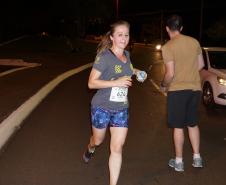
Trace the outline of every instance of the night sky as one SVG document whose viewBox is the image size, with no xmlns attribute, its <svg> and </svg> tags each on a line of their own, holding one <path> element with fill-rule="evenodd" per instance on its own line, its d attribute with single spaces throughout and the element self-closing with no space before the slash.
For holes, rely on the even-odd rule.
<svg viewBox="0 0 226 185">
<path fill-rule="evenodd" d="M 68 13 L 75 14 L 80 12 L 82 6 L 82 13 L 89 15 L 90 10 L 98 12 L 98 9 L 108 9 L 105 16 L 113 16 L 116 12 L 116 0 L 18 0 L 7 0 L 0 6 L 1 13 L 5 17 L 14 15 L 18 16 L 23 15 L 38 14 L 44 13 L 48 16 L 70 14 Z M 167 12 L 179 12 L 200 11 L 201 7 L 201 0 L 180 0 L 166 1 L 160 0 L 156 1 L 146 0 L 141 0 L 137 1 L 133 0 L 118 0 L 119 6 L 119 15 L 123 16 L 124 15 L 141 13 L 148 12 L 160 11 L 161 10 Z M 226 16 L 226 0 L 203 0 L 203 12 L 205 16 L 209 18 L 213 17 L 213 18 L 217 17 Z"/>
<path fill-rule="evenodd" d="M 121 0 L 121 11 L 124 12 L 145 12 L 159 10 L 163 9 L 164 10 L 191 10 L 191 9 L 195 10 L 200 9 L 201 4 L 201 0 L 180 0 L 167 1 L 163 0 L 155 1 L 156 2 L 146 0 L 132 1 L 134 2 L 127 0 Z M 225 9 L 226 5 L 226 2 L 223 0 L 203 0 L 204 9 L 205 8 L 210 9 L 214 11 L 218 9 Z"/>
<path fill-rule="evenodd" d="M 34 31 L 43 21 L 46 24 L 50 24 L 54 21 L 63 18 L 78 19 L 82 18 L 88 20 L 91 18 L 99 18 L 104 19 L 107 21 L 116 18 L 116 4 L 117 0 L 8 0 L 1 3 L 0 10 L 0 36 L 7 33 L 10 30 L 15 30 L 14 26 L 20 27 L 20 29 L 24 28 L 28 29 L 30 23 L 33 28 Z M 163 12 L 164 18 L 169 15 L 175 13 L 181 14 L 184 19 L 185 26 L 185 30 L 194 35 L 198 36 L 198 32 L 200 21 L 201 11 L 201 7 L 203 11 L 203 29 L 206 33 L 208 29 L 215 26 L 214 24 L 218 24 L 218 27 L 226 27 L 226 0 L 179 0 L 167 1 L 159 0 L 155 1 L 147 0 L 118 0 L 118 18 L 127 19 L 132 22 L 134 27 L 142 21 L 154 21 L 151 19 L 157 19 L 162 15 L 157 12 Z M 136 24 L 133 21 L 135 14 Z M 200 5 L 203 1 L 203 6 Z M 141 16 L 142 14 L 147 16 Z"/>
<path fill-rule="evenodd" d="M 6 0 L 1 6 L 1 10 L 8 14 L 14 12 L 8 12 L 11 10 L 22 13 L 30 12 L 35 11 L 49 11 L 55 8 L 60 12 L 62 11 L 64 12 L 71 11 L 73 6 L 75 11 L 82 4 L 86 4 L 91 6 L 95 4 L 94 8 L 101 7 L 102 4 L 106 4 L 106 6 L 110 6 L 111 9 L 116 9 L 115 6 L 117 0 L 19 0 L 21 1 L 15 0 Z M 160 0 L 156 1 L 146 0 L 141 0 L 137 1 L 133 0 L 118 0 L 119 4 L 119 12 L 122 14 L 138 13 L 145 12 L 149 12 L 161 10 L 171 11 L 176 10 L 186 11 L 191 10 L 196 10 L 200 9 L 201 4 L 201 0 L 180 0 L 166 1 Z M 226 9 L 226 0 L 203 0 L 204 5 L 204 9 L 210 14 L 221 11 Z M 222 12 L 225 14 L 225 11 Z"/>
</svg>

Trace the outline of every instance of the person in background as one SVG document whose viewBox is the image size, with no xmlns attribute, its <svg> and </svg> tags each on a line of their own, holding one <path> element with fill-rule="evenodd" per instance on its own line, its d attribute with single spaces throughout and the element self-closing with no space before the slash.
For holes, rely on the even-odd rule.
<svg viewBox="0 0 226 185">
<path fill-rule="evenodd" d="M 176 171 L 184 171 L 183 152 L 184 138 L 185 140 L 184 132 L 184 128 L 188 128 L 188 133 L 193 152 L 193 160 L 192 167 L 199 168 L 203 167 L 203 161 L 200 152 L 200 131 L 198 125 L 198 110 L 201 94 L 201 84 L 199 72 L 204 66 L 202 51 L 199 43 L 196 39 L 181 33 L 183 28 L 182 23 L 182 18 L 178 15 L 172 15 L 167 21 L 166 26 L 166 30 L 170 38 L 170 40 L 162 47 L 162 54 L 165 66 L 165 72 L 163 80 L 160 87 L 163 91 L 167 91 L 167 104 L 168 122 L 168 126 L 173 129 L 173 137 L 175 153 L 175 158 L 169 160 L 168 165 Z"/>
<path fill-rule="evenodd" d="M 131 78 L 133 74 L 137 75 L 137 79 L 142 82 L 146 79 L 147 75 L 145 72 L 134 68 L 131 62 L 129 52 L 125 49 L 128 45 L 130 36 L 129 31 L 130 26 L 128 22 L 121 20 L 112 24 L 110 30 L 102 39 L 98 46 L 97 53 L 88 81 L 88 87 L 91 89 L 98 89 L 91 102 L 91 111 L 92 133 L 89 143 L 86 150 L 83 155 L 83 159 L 85 163 L 88 163 L 93 156 L 95 150 L 104 140 L 107 128 L 110 127 L 110 133 L 111 137 L 110 142 L 110 155 L 109 159 L 110 185 L 116 185 L 119 177 L 122 161 L 122 150 L 127 136 L 128 128 L 128 116 L 129 118 L 128 110 L 129 104 L 127 96 L 128 94 L 128 90 L 132 85 L 132 80 Z"/>
</svg>

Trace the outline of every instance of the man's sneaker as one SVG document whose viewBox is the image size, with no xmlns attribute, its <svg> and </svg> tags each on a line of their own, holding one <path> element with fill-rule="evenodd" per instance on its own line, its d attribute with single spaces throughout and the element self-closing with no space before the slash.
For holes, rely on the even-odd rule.
<svg viewBox="0 0 226 185">
<path fill-rule="evenodd" d="M 196 168 L 202 168 L 203 167 L 203 163 L 202 158 L 194 158 L 193 161 L 192 166 Z"/>
<path fill-rule="evenodd" d="M 84 153 L 82 157 L 84 162 L 87 163 L 88 163 L 91 158 L 93 157 L 94 153 L 94 151 L 90 152 L 92 151 L 89 151 L 88 147 L 87 149 Z"/>
<path fill-rule="evenodd" d="M 182 162 L 176 163 L 175 159 L 170 159 L 168 165 L 173 168 L 174 168 L 175 171 L 182 172 L 184 171 L 184 163 Z"/>
</svg>

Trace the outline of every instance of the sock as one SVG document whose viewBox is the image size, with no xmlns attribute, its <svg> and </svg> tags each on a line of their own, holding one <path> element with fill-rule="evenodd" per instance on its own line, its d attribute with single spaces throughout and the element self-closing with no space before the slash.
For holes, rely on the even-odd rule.
<svg viewBox="0 0 226 185">
<path fill-rule="evenodd" d="M 200 153 L 196 153 L 198 154 L 194 153 L 193 155 L 193 159 L 197 158 L 201 158 Z"/>
<path fill-rule="evenodd" d="M 176 157 L 175 160 L 176 163 L 182 163 L 183 162 L 183 158 L 181 157 Z"/>
</svg>

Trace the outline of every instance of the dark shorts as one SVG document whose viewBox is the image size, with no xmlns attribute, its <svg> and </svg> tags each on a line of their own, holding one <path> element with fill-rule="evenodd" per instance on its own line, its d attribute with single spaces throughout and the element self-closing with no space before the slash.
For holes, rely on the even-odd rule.
<svg viewBox="0 0 226 185">
<path fill-rule="evenodd" d="M 128 112 L 128 108 L 127 108 L 120 110 L 107 110 L 97 107 L 92 107 L 91 110 L 91 117 L 92 125 L 93 127 L 101 129 L 102 128 L 107 128 L 108 126 L 113 127 L 124 127 L 128 128 L 128 116 L 129 118 Z"/>
<path fill-rule="evenodd" d="M 198 121 L 198 109 L 200 101 L 201 93 L 201 91 L 185 90 L 182 90 L 178 91 L 169 91 L 167 97 L 168 120 L 168 126 L 171 128 L 183 128 L 188 126 L 191 127 L 196 126 Z"/>
</svg>

